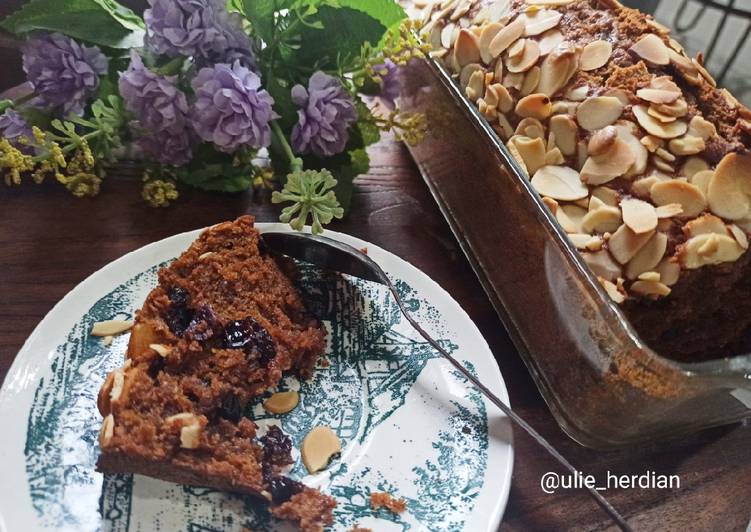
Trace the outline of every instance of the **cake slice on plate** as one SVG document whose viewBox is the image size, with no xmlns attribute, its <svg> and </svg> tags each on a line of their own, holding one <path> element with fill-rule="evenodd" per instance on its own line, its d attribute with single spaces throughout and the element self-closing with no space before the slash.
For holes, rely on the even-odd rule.
<svg viewBox="0 0 751 532">
<path fill-rule="evenodd" d="M 325 331 L 321 324 L 307 314 L 300 294 L 266 251 L 249 215 L 244 217 L 209 228 L 173 263 L 159 271 L 159 283 L 137 313 L 123 367 L 108 375 L 98 396 L 98 407 L 104 419 L 99 440 L 101 451 L 97 469 L 111 473 L 136 473 L 170 481 L 253 495 L 270 503 L 272 513 L 295 522 L 304 530 L 319 530 L 331 522 L 335 499 L 280 475 L 281 469 L 290 463 L 291 440 L 277 428 L 258 438 L 255 422 L 242 415 L 249 400 L 278 384 L 283 372 L 290 370 L 308 378 L 325 348 Z"/>
</svg>

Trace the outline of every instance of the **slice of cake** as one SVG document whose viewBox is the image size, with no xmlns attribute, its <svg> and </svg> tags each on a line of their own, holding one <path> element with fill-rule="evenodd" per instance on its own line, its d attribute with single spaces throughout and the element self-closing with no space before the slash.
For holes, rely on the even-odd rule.
<svg viewBox="0 0 751 532">
<path fill-rule="evenodd" d="M 99 440 L 101 451 L 97 469 L 110 473 L 136 473 L 179 483 L 203 486 L 252 495 L 270 503 L 273 513 L 296 522 L 304 530 L 319 530 L 332 522 L 333 498 L 280 475 L 281 468 L 291 463 L 291 440 L 276 426 L 258 438 L 255 422 L 242 415 L 249 400 L 278 384 L 283 372 L 290 370 L 308 378 L 325 347 L 325 329 L 306 312 L 301 295 L 266 251 L 249 215 L 236 220 L 208 228 L 179 258 L 159 272 L 159 283 L 137 313 L 128 348 L 124 367 L 109 374 L 100 392 L 98 406 L 104 420 Z"/>
</svg>

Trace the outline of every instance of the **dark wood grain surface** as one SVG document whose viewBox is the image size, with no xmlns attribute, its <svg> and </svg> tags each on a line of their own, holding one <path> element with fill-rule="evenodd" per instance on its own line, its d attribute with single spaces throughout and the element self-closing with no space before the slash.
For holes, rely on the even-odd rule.
<svg viewBox="0 0 751 532">
<path fill-rule="evenodd" d="M 463 306 L 488 340 L 507 383 L 513 407 L 546 437 L 583 472 L 604 480 L 607 473 L 637 475 L 648 471 L 680 475 L 681 487 L 673 490 L 624 489 L 605 492 L 637 530 L 723 531 L 746 530 L 751 518 L 751 427 L 738 425 L 710 430 L 682 440 L 619 451 L 599 452 L 582 448 L 564 435 L 554 421 L 403 146 L 387 139 L 371 148 L 372 170 L 357 179 L 351 215 L 331 228 L 368 240 L 408 260 L 440 284 Z M 54 183 L 0 189 L 0 378 L 4 377 L 23 341 L 54 304 L 87 276 L 123 254 L 170 235 L 201 227 L 251 212 L 261 221 L 276 221 L 278 209 L 247 195 L 219 195 L 185 191 L 174 207 L 153 210 L 140 200 L 140 186 L 127 173 L 114 171 L 107 180 L 99 197 L 92 199 L 76 199 Z M 548 496 L 539 488 L 542 474 L 561 469 L 523 433 L 515 431 L 515 464 L 511 494 L 501 530 L 514 531 L 609 530 L 609 522 L 582 490 L 565 490 Z M 0 40 L 0 88 L 12 86 L 21 79 L 16 53 L 3 48 Z M 0 2 L 0 16 L 19 1 Z"/>
</svg>

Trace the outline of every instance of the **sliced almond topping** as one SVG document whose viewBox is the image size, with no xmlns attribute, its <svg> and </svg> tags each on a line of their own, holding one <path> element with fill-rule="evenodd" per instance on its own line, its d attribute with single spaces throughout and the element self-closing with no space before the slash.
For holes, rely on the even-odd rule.
<svg viewBox="0 0 751 532">
<path fill-rule="evenodd" d="M 474 22 L 477 23 L 489 22 L 490 23 L 503 21 L 502 20 L 509 14 L 510 0 L 496 0 L 498 1 L 491 2 L 487 4 L 475 15 Z"/>
<path fill-rule="evenodd" d="M 114 432 L 115 423 L 113 415 L 109 414 L 104 418 L 101 429 L 99 435 L 99 444 L 100 448 L 104 448 L 111 442 Z"/>
<path fill-rule="evenodd" d="M 715 171 L 711 170 L 703 170 L 695 173 L 688 178 L 690 183 L 696 186 L 701 190 L 706 198 L 708 194 L 708 189 L 709 183 Z"/>
<path fill-rule="evenodd" d="M 471 77 L 474 73 L 478 71 L 482 72 L 482 76 L 484 77 L 485 70 L 483 68 L 479 63 L 470 63 L 462 68 L 459 79 L 461 88 L 465 90 L 469 83 Z"/>
<path fill-rule="evenodd" d="M 454 41 L 453 36 L 457 26 L 453 23 L 449 23 L 442 28 L 440 37 L 443 48 L 448 49 L 453 45 Z"/>
<path fill-rule="evenodd" d="M 583 50 L 580 59 L 580 68 L 584 71 L 591 71 L 603 67 L 608 61 L 612 53 L 612 45 L 610 42 L 602 40 L 599 40 L 588 43 Z"/>
<path fill-rule="evenodd" d="M 597 96 L 588 98 L 578 106 L 576 115 L 579 125 L 585 129 L 591 131 L 598 130 L 614 123 L 622 114 L 624 106 L 617 98 L 605 96 Z"/>
<path fill-rule="evenodd" d="M 590 185 L 599 185 L 604 184 L 616 178 L 625 174 L 632 166 L 636 162 L 636 158 L 629 145 L 619 138 L 617 138 L 610 149 L 604 153 L 595 157 L 589 157 L 586 161 L 581 171 L 581 179 Z"/>
<path fill-rule="evenodd" d="M 514 141 L 515 136 L 510 138 L 506 145 L 506 146 L 512 156 L 526 174 L 528 175 L 530 174 L 527 168 L 523 158 L 516 145 Z"/>
<path fill-rule="evenodd" d="M 459 68 L 461 68 L 470 63 L 477 63 L 481 60 L 478 38 L 470 31 L 466 29 L 461 29 L 454 45 L 454 58 Z"/>
<path fill-rule="evenodd" d="M 628 279 L 633 280 L 638 278 L 641 274 L 653 270 L 660 262 L 663 258 L 667 247 L 668 238 L 666 234 L 662 233 L 656 233 L 639 251 L 628 263 L 625 268 L 625 274 Z"/>
<path fill-rule="evenodd" d="M 675 155 L 674 155 L 663 148 L 659 148 L 655 151 L 655 155 L 659 157 L 665 161 L 670 162 L 670 163 L 675 162 L 676 159 Z"/>
<path fill-rule="evenodd" d="M 524 162 L 528 172 L 528 175 L 532 175 L 545 165 L 545 161 L 546 149 L 544 140 L 541 138 L 515 137 L 511 139 L 515 145 Z M 554 199 L 562 199 L 551 195 Z"/>
<path fill-rule="evenodd" d="M 564 155 L 569 156 L 574 155 L 576 151 L 576 145 L 578 141 L 578 129 L 576 123 L 569 116 L 563 115 L 555 115 L 550 120 L 550 129 L 555 135 L 555 140 L 556 144 Z"/>
<path fill-rule="evenodd" d="M 596 198 L 602 202 L 606 205 L 614 207 L 618 207 L 620 197 L 618 191 L 607 187 L 601 186 L 595 188 L 591 191 L 592 197 Z"/>
<path fill-rule="evenodd" d="M 659 122 L 663 124 L 668 124 L 676 121 L 677 117 L 675 116 L 661 113 L 657 108 L 658 107 L 653 105 L 647 108 L 647 112 L 650 116 L 654 118 Z"/>
<path fill-rule="evenodd" d="M 106 347 L 110 346 L 113 342 L 114 341 L 114 337 L 110 335 L 106 336 L 105 336 L 102 341 L 102 345 Z"/>
<path fill-rule="evenodd" d="M 153 343 L 154 344 L 149 344 L 149 348 L 153 350 L 158 353 L 162 357 L 166 357 L 171 351 L 171 347 L 167 345 L 163 344 L 159 344 Z"/>
<path fill-rule="evenodd" d="M 562 166 L 544 166 L 537 171 L 532 179 L 531 184 L 539 194 L 561 201 L 573 201 L 587 197 L 589 193 L 587 186 L 582 183 L 578 172 L 570 168 Z"/>
<path fill-rule="evenodd" d="M 652 161 L 655 167 L 665 173 L 671 175 L 675 173 L 675 168 L 668 162 L 661 158 L 653 158 Z"/>
<path fill-rule="evenodd" d="M 714 124 L 697 115 L 692 118 L 689 125 L 688 135 L 698 137 L 699 137 L 705 141 L 718 134 Z"/>
<path fill-rule="evenodd" d="M 203 429 L 200 424 L 191 424 L 189 425 L 185 425 L 181 427 L 180 436 L 180 442 L 181 448 L 190 449 L 195 449 L 199 447 L 200 439 Z"/>
<path fill-rule="evenodd" d="M 488 65 L 491 64 L 494 58 L 490 51 L 490 44 L 492 41 L 503 28 L 504 26 L 497 22 L 493 22 L 484 26 L 482 29 L 479 40 L 479 48 L 482 62 Z"/>
<path fill-rule="evenodd" d="M 593 237 L 591 235 L 583 233 L 573 233 L 567 235 L 569 239 L 576 248 L 582 250 L 587 249 L 587 245 Z"/>
<path fill-rule="evenodd" d="M 652 237 L 653 232 L 638 234 L 635 233 L 623 223 L 613 234 L 608 241 L 608 249 L 616 260 L 622 264 L 627 264 Z"/>
<path fill-rule="evenodd" d="M 565 158 L 559 149 L 559 148 L 555 147 L 547 152 L 545 158 L 545 165 L 563 165 L 565 162 Z"/>
<path fill-rule="evenodd" d="M 508 48 L 507 53 L 507 59 L 515 58 L 521 55 L 524 51 L 527 40 L 523 38 L 521 38 L 514 43 Z"/>
<path fill-rule="evenodd" d="M 521 90 L 521 95 L 526 96 L 532 94 L 536 89 L 539 83 L 541 73 L 541 69 L 537 66 L 533 66 L 532 68 L 528 70 L 525 76 L 524 81 Z"/>
<path fill-rule="evenodd" d="M 97 409 L 103 417 L 111 413 L 111 407 L 110 400 L 115 378 L 115 372 L 110 372 L 106 377 L 104 382 L 98 393 L 97 400 Z"/>
<path fill-rule="evenodd" d="M 582 231 L 589 233 L 603 233 L 612 232 L 618 229 L 622 222 L 621 210 L 616 207 L 604 206 L 589 211 L 582 221 Z"/>
<path fill-rule="evenodd" d="M 681 217 L 693 218 L 705 210 L 707 205 L 706 199 L 700 189 L 691 183 L 679 180 L 671 180 L 654 184 L 650 190 L 651 197 L 654 203 L 658 206 L 672 204 L 680 204 L 683 211 Z"/>
<path fill-rule="evenodd" d="M 664 141 L 663 140 L 651 135 L 646 135 L 640 139 L 640 142 L 650 153 L 654 153 L 664 145 Z"/>
<path fill-rule="evenodd" d="M 512 126 L 508 120 L 505 115 L 501 114 L 498 117 L 498 124 L 493 126 L 495 130 L 504 141 L 507 141 L 514 133 Z"/>
<path fill-rule="evenodd" d="M 692 136 L 686 136 L 671 140 L 669 146 L 670 151 L 676 155 L 681 156 L 695 155 L 704 151 L 706 147 L 704 139 L 700 137 Z"/>
<path fill-rule="evenodd" d="M 745 251 L 738 242 L 730 236 L 711 233 L 713 234 L 703 234 L 693 237 L 679 247 L 678 258 L 683 267 L 690 269 L 695 269 L 707 265 L 735 262 Z"/>
<path fill-rule="evenodd" d="M 630 51 L 637 55 L 652 65 L 657 65 L 664 66 L 670 63 L 669 49 L 657 35 L 649 34 L 640 39 L 638 42 L 631 47 Z"/>
<path fill-rule="evenodd" d="M 617 286 L 613 283 L 601 277 L 598 277 L 598 280 L 603 287 L 610 298 L 616 303 L 620 304 L 624 302 L 626 298 L 624 294 L 618 290 Z"/>
<path fill-rule="evenodd" d="M 274 394 L 263 402 L 263 406 L 265 410 L 274 414 L 284 414 L 289 412 L 297 406 L 299 402 L 299 395 L 297 391 L 291 390 L 290 391 L 278 392 Z"/>
<path fill-rule="evenodd" d="M 568 83 L 576 69 L 577 61 L 574 49 L 569 46 L 562 44 L 547 56 L 543 62 L 541 68 L 541 76 L 537 91 L 551 97 Z"/>
<path fill-rule="evenodd" d="M 582 253 L 582 257 L 587 265 L 588 265 L 595 275 L 611 282 L 617 280 L 621 275 L 621 267 L 616 263 L 608 252 L 604 250 L 593 253 L 588 252 Z"/>
<path fill-rule="evenodd" d="M 638 127 L 630 122 L 618 122 L 615 127 L 619 138 L 625 142 L 631 150 L 635 158 L 634 162 L 624 175 L 630 178 L 642 175 L 646 171 L 648 160 L 648 150 L 641 144 L 640 139 L 635 136 L 634 132 Z"/>
<path fill-rule="evenodd" d="M 590 139 L 588 143 L 588 154 L 591 156 L 596 156 L 601 155 L 612 148 L 618 136 L 618 132 L 616 128 L 612 126 L 608 126 L 595 132 Z"/>
<path fill-rule="evenodd" d="M 697 61 L 696 57 L 691 59 L 694 66 L 698 71 L 701 76 L 713 87 L 717 87 L 717 83 L 711 75 L 706 69 L 701 62 Z"/>
<path fill-rule="evenodd" d="M 529 137 L 534 139 L 539 138 L 543 139 L 545 136 L 545 130 L 543 125 L 538 119 L 529 117 L 520 121 L 515 131 L 516 135 Z"/>
<path fill-rule="evenodd" d="M 659 272 L 653 271 L 648 271 L 650 272 L 645 272 L 639 275 L 638 278 L 640 280 L 645 281 L 660 282 L 661 280 L 661 276 Z"/>
<path fill-rule="evenodd" d="M 642 197 L 649 198 L 651 189 L 656 183 L 669 180 L 672 178 L 659 172 L 653 172 L 652 174 L 644 178 L 635 181 L 632 186 L 632 193 Z"/>
<path fill-rule="evenodd" d="M 527 4 L 531 6 L 564 6 L 572 3 L 576 0 L 527 0 Z"/>
<path fill-rule="evenodd" d="M 121 370 L 117 370 L 112 373 L 113 377 L 112 385 L 109 396 L 109 401 L 110 405 L 120 400 L 123 392 L 125 381 L 125 373 Z"/>
<path fill-rule="evenodd" d="M 666 258 L 657 267 L 657 271 L 660 275 L 660 282 L 668 286 L 674 286 L 679 280 L 681 268 L 679 263 Z"/>
<path fill-rule="evenodd" d="M 730 233 L 744 250 L 747 250 L 749 247 L 749 243 L 747 234 L 741 228 L 734 224 L 727 226 Z"/>
<path fill-rule="evenodd" d="M 650 134 L 662 139 L 671 139 L 679 137 L 685 134 L 688 129 L 688 124 L 683 121 L 676 121 L 668 124 L 662 123 L 649 114 L 647 108 L 641 105 L 634 105 L 632 110 L 640 125 Z"/>
<path fill-rule="evenodd" d="M 714 214 L 729 220 L 737 220 L 748 217 L 751 212 L 751 155 L 741 155 L 734 153 L 726 154 L 719 164 L 709 182 L 707 197 L 710 209 Z"/>
<path fill-rule="evenodd" d="M 631 285 L 630 290 L 634 293 L 643 296 L 648 296 L 663 297 L 669 295 L 671 292 L 671 288 L 660 282 L 638 280 Z"/>
<path fill-rule="evenodd" d="M 525 78 L 524 73 L 510 73 L 510 72 L 505 75 L 503 82 L 503 85 L 510 89 L 513 88 L 520 91 L 523 85 L 524 79 Z"/>
<path fill-rule="evenodd" d="M 517 40 L 524 35 L 525 27 L 525 21 L 520 18 L 518 18 L 499 31 L 497 35 L 494 37 L 489 46 L 489 53 L 493 58 L 497 58 Z"/>
<path fill-rule="evenodd" d="M 525 22 L 526 29 L 524 34 L 527 36 L 535 36 L 541 34 L 546 31 L 556 27 L 559 23 L 562 17 L 562 13 L 552 10 L 542 9 L 535 12 L 530 12 L 520 15 L 519 19 L 521 19 Z"/>
<path fill-rule="evenodd" d="M 522 117 L 526 117 L 535 118 L 539 120 L 543 120 L 549 117 L 552 111 L 552 105 L 549 97 L 543 94 L 532 94 L 521 99 L 516 106 L 516 114 Z"/>
<path fill-rule="evenodd" d="M 542 34 L 538 42 L 540 46 L 540 50 L 541 56 L 545 56 L 550 53 L 562 43 L 564 42 L 564 36 L 559 30 L 553 29 Z"/>
<path fill-rule="evenodd" d="M 566 233 L 583 233 L 582 222 L 588 212 L 587 210 L 576 205 L 563 205 L 558 208 L 555 213 L 558 221 Z"/>
<path fill-rule="evenodd" d="M 728 232 L 726 225 L 720 218 L 710 214 L 706 214 L 688 222 L 684 227 L 684 231 L 688 237 L 694 237 L 703 234 L 715 234 L 726 235 Z"/>
<path fill-rule="evenodd" d="M 682 205 L 675 203 L 677 204 L 668 204 L 660 206 L 655 209 L 657 214 L 658 219 L 666 219 L 674 217 L 679 215 L 683 213 Z"/>
<path fill-rule="evenodd" d="M 110 336 L 114 336 L 125 332 L 131 329 L 134 323 L 132 320 L 126 320 L 116 319 L 114 320 L 107 320 L 94 323 L 90 334 L 93 336 L 103 337 Z"/>
<path fill-rule="evenodd" d="M 661 104 L 669 104 L 673 103 L 681 96 L 681 92 L 676 92 L 660 89 L 644 88 L 637 90 L 636 95 L 641 99 L 652 103 Z"/>
<path fill-rule="evenodd" d="M 330 428 L 326 426 L 316 426 L 305 437 L 301 446 L 301 453 L 303 462 L 309 473 L 313 474 L 327 467 L 332 457 L 341 453 L 341 443 L 335 432 Z"/>
<path fill-rule="evenodd" d="M 539 46 L 535 40 L 527 39 L 523 47 L 522 53 L 514 57 L 507 59 L 506 66 L 509 72 L 516 73 L 526 72 L 536 64 L 540 56 Z"/>
<path fill-rule="evenodd" d="M 475 102 L 484 94 L 485 78 L 485 74 L 483 70 L 476 70 L 471 75 L 465 89 L 465 94 L 470 100 Z"/>
<path fill-rule="evenodd" d="M 624 223 L 635 233 L 639 234 L 651 232 L 657 227 L 658 217 L 653 205 L 644 201 L 637 199 L 623 199 L 621 203 Z"/>
<path fill-rule="evenodd" d="M 589 93 L 590 89 L 588 86 L 584 85 L 572 89 L 566 94 L 566 98 L 573 101 L 579 102 L 584 101 L 587 97 Z"/>
</svg>

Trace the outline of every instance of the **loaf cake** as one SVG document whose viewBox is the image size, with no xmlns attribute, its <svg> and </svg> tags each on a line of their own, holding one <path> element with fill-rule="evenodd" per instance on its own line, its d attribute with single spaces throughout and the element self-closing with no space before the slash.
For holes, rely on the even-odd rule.
<svg viewBox="0 0 751 532">
<path fill-rule="evenodd" d="M 99 394 L 98 407 L 104 419 L 99 439 L 101 454 L 97 464 L 100 471 L 112 473 L 137 473 L 170 481 L 247 494 L 271 505 L 272 514 L 294 521 L 303 530 L 319 530 L 331 522 L 335 499 L 283 476 L 282 469 L 291 463 L 291 440 L 276 426 L 260 437 L 254 422 L 243 415 L 248 402 L 269 388 L 276 387 L 284 371 L 293 371 L 306 378 L 325 349 L 325 329 L 306 313 L 300 294 L 266 251 L 250 216 L 208 228 L 178 259 L 159 271 L 159 282 L 135 317 L 124 366 L 108 375 Z"/>
<path fill-rule="evenodd" d="M 648 16 L 612 0 L 414 0 L 409 15 L 423 22 L 424 37 L 431 40 L 434 57 L 443 62 L 463 91 L 494 128 L 607 293 L 623 310 L 644 341 L 662 355 L 685 361 L 727 356 L 744 348 L 744 334 L 751 324 L 751 280 L 747 237 L 751 227 L 751 112 L 727 91 L 718 87 L 703 65 L 702 54 L 691 59 L 666 28 Z"/>
</svg>

